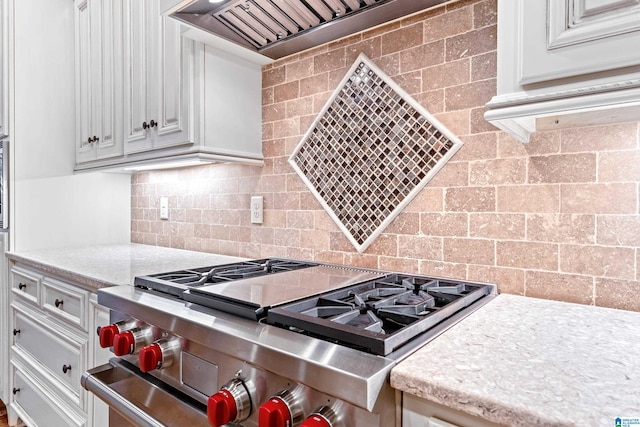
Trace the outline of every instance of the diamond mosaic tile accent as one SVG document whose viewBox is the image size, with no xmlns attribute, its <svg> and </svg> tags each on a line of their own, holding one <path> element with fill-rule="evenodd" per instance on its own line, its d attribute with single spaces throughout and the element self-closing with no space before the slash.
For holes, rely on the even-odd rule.
<svg viewBox="0 0 640 427">
<path fill-rule="evenodd" d="M 324 208 L 359 252 L 363 252 L 452 156 L 462 146 L 462 142 L 405 92 L 362 53 L 351 68 L 290 157 L 289 162 Z"/>
</svg>

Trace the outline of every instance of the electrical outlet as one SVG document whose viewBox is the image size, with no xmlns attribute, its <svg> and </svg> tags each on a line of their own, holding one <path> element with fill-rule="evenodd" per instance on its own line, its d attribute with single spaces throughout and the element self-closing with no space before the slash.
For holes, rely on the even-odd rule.
<svg viewBox="0 0 640 427">
<path fill-rule="evenodd" d="M 263 196 L 251 196 L 251 223 L 256 224 L 263 224 Z"/>
<path fill-rule="evenodd" d="M 168 197 L 160 197 L 160 219 L 167 220 L 169 219 Z"/>
</svg>

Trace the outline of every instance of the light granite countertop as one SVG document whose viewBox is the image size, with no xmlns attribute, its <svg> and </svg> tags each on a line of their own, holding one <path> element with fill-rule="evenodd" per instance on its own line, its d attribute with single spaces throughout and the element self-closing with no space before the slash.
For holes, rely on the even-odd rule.
<svg viewBox="0 0 640 427">
<path fill-rule="evenodd" d="M 37 268 L 47 273 L 63 279 L 69 280 L 92 289 L 108 286 L 132 284 L 135 276 L 173 271 L 181 269 L 211 266 L 233 262 L 244 259 L 235 257 L 131 243 L 127 244 L 88 246 L 73 248 L 63 248 L 10 252 L 7 255 L 9 259 Z"/>
<path fill-rule="evenodd" d="M 491 302 L 459 323 L 400 363 L 391 373 L 391 386 L 402 391 L 485 419 L 492 422 L 512 426 L 613 426 L 616 417 L 640 417 L 640 313 L 508 295 L 500 295 Z"/>
</svg>

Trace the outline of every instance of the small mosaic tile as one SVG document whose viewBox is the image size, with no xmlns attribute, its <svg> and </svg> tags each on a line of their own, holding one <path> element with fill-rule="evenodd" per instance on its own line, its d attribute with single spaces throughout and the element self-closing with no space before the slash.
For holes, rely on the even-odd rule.
<svg viewBox="0 0 640 427">
<path fill-rule="evenodd" d="M 361 53 L 290 157 L 289 162 L 324 208 L 359 252 L 363 252 L 455 153 L 463 143 L 365 56 Z"/>
</svg>

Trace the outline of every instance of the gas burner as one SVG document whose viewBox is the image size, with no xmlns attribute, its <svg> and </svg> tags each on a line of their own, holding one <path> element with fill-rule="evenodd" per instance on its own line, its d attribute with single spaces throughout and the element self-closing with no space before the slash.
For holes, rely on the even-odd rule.
<svg viewBox="0 0 640 427">
<path fill-rule="evenodd" d="M 491 286 L 433 278 L 400 274 L 389 274 L 383 277 L 354 285 L 318 296 L 271 309 L 267 314 L 267 322 L 314 336 L 337 341 L 345 345 L 361 349 L 379 355 L 387 355 L 415 337 L 491 292 Z"/>
<path fill-rule="evenodd" d="M 134 286 L 157 291 L 182 298 L 185 290 L 218 283 L 223 283 L 243 279 L 311 267 L 318 264 L 313 263 L 286 259 L 272 258 L 247 261 L 216 266 L 182 270 L 173 272 L 135 277 Z"/>
</svg>

